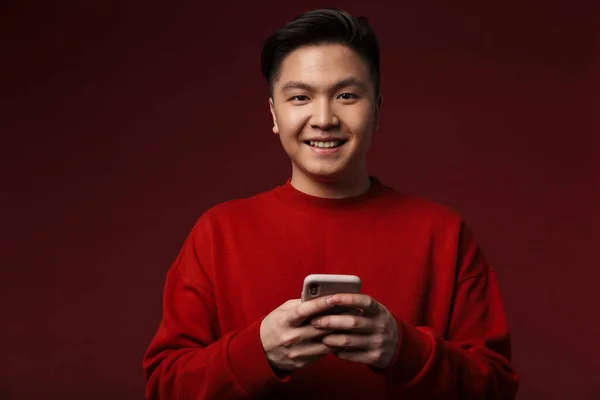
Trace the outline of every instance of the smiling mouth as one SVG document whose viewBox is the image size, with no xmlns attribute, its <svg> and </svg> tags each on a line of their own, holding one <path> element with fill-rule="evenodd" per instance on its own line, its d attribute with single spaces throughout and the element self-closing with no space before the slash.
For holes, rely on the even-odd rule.
<svg viewBox="0 0 600 400">
<path fill-rule="evenodd" d="M 312 147 L 325 149 L 336 148 L 341 146 L 342 145 L 348 141 L 346 140 L 333 140 L 329 141 L 305 141 L 304 143 Z"/>
</svg>

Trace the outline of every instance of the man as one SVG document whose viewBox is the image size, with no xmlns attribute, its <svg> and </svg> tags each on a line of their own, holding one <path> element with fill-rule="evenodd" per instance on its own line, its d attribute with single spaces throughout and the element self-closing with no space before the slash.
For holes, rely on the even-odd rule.
<svg viewBox="0 0 600 400">
<path fill-rule="evenodd" d="M 365 158 L 381 107 L 379 91 L 379 51 L 376 38 L 365 18 L 354 18 L 344 12 L 330 9 L 307 12 L 267 38 L 262 55 L 262 68 L 271 89 L 270 106 L 274 129 L 292 163 L 292 178 L 282 186 L 250 198 L 223 203 L 202 214 L 166 277 L 162 323 L 144 358 L 148 399 L 304 399 L 363 398 L 392 399 L 514 399 L 519 377 L 510 364 L 509 333 L 496 280 L 468 228 L 455 213 L 445 207 L 395 191 L 368 174 Z M 362 277 L 364 294 L 338 294 L 301 303 L 298 299 L 304 277 L 313 273 L 353 274 Z M 362 314 L 331 315 L 309 318 L 338 304 L 362 310 Z"/>
</svg>

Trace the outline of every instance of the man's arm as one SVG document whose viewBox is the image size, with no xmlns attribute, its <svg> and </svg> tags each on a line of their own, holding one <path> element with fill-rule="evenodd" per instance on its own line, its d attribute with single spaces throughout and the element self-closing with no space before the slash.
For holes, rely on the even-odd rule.
<svg viewBox="0 0 600 400">
<path fill-rule="evenodd" d="M 146 398 L 154 400 L 166 400 L 230 398 L 247 398 L 264 392 L 280 382 L 270 366 L 262 348 L 259 331 L 261 321 L 257 321 L 245 329 L 223 335 L 219 332 L 215 300 L 209 282 L 202 275 L 202 268 L 195 254 L 193 236 L 190 235 L 167 276 L 163 299 L 163 317 L 157 332 L 144 357 L 143 366 L 147 381 Z"/>
<path fill-rule="evenodd" d="M 511 400 L 515 398 L 518 382 L 518 376 L 510 364 L 510 347 L 509 334 L 497 284 L 493 273 L 489 269 L 469 232 L 464 227 L 459 250 L 459 265 L 449 325 L 445 332 L 437 332 L 427 327 L 414 327 L 393 316 L 388 309 L 369 296 L 361 294 L 342 294 L 333 296 L 332 303 L 364 310 L 361 316 L 338 315 L 321 317 L 312 321 L 313 326 L 347 333 L 334 333 L 323 338 L 323 343 L 338 349 L 337 356 L 345 360 L 367 364 L 375 372 L 385 377 L 400 399 L 436 399 Z"/>
<path fill-rule="evenodd" d="M 476 244 L 471 232 L 463 224 L 459 246 L 459 272 L 449 326 L 445 338 L 427 327 L 413 327 L 397 319 L 401 334 L 400 343 L 396 356 L 389 368 L 380 372 L 392 383 L 397 384 L 401 393 L 417 398 L 435 398 L 511 400 L 515 398 L 520 377 L 511 365 L 511 351 L 509 331 L 497 281 Z"/>
</svg>

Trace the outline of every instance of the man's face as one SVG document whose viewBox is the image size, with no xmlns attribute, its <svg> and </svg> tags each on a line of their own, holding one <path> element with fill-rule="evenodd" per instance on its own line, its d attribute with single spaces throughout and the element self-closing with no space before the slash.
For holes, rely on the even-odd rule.
<svg viewBox="0 0 600 400">
<path fill-rule="evenodd" d="M 294 177 L 299 175 L 310 181 L 337 182 L 355 179 L 366 172 L 366 153 L 370 145 L 372 133 L 376 126 L 380 99 L 375 99 L 374 86 L 367 65 L 356 52 L 341 44 L 324 44 L 299 48 L 292 52 L 283 60 L 270 102 L 274 125 L 273 132 L 279 135 L 284 149 L 292 161 Z"/>
</svg>

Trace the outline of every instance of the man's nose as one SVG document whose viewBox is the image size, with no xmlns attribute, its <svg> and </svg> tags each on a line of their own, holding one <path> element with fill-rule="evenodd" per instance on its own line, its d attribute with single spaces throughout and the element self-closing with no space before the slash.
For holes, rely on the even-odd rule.
<svg viewBox="0 0 600 400">
<path fill-rule="evenodd" d="M 339 126 L 340 121 L 336 114 L 334 109 L 329 101 L 325 100 L 321 100 L 313 103 L 314 105 L 313 111 L 310 122 L 311 127 L 316 128 L 323 130 L 328 130 Z"/>
</svg>

